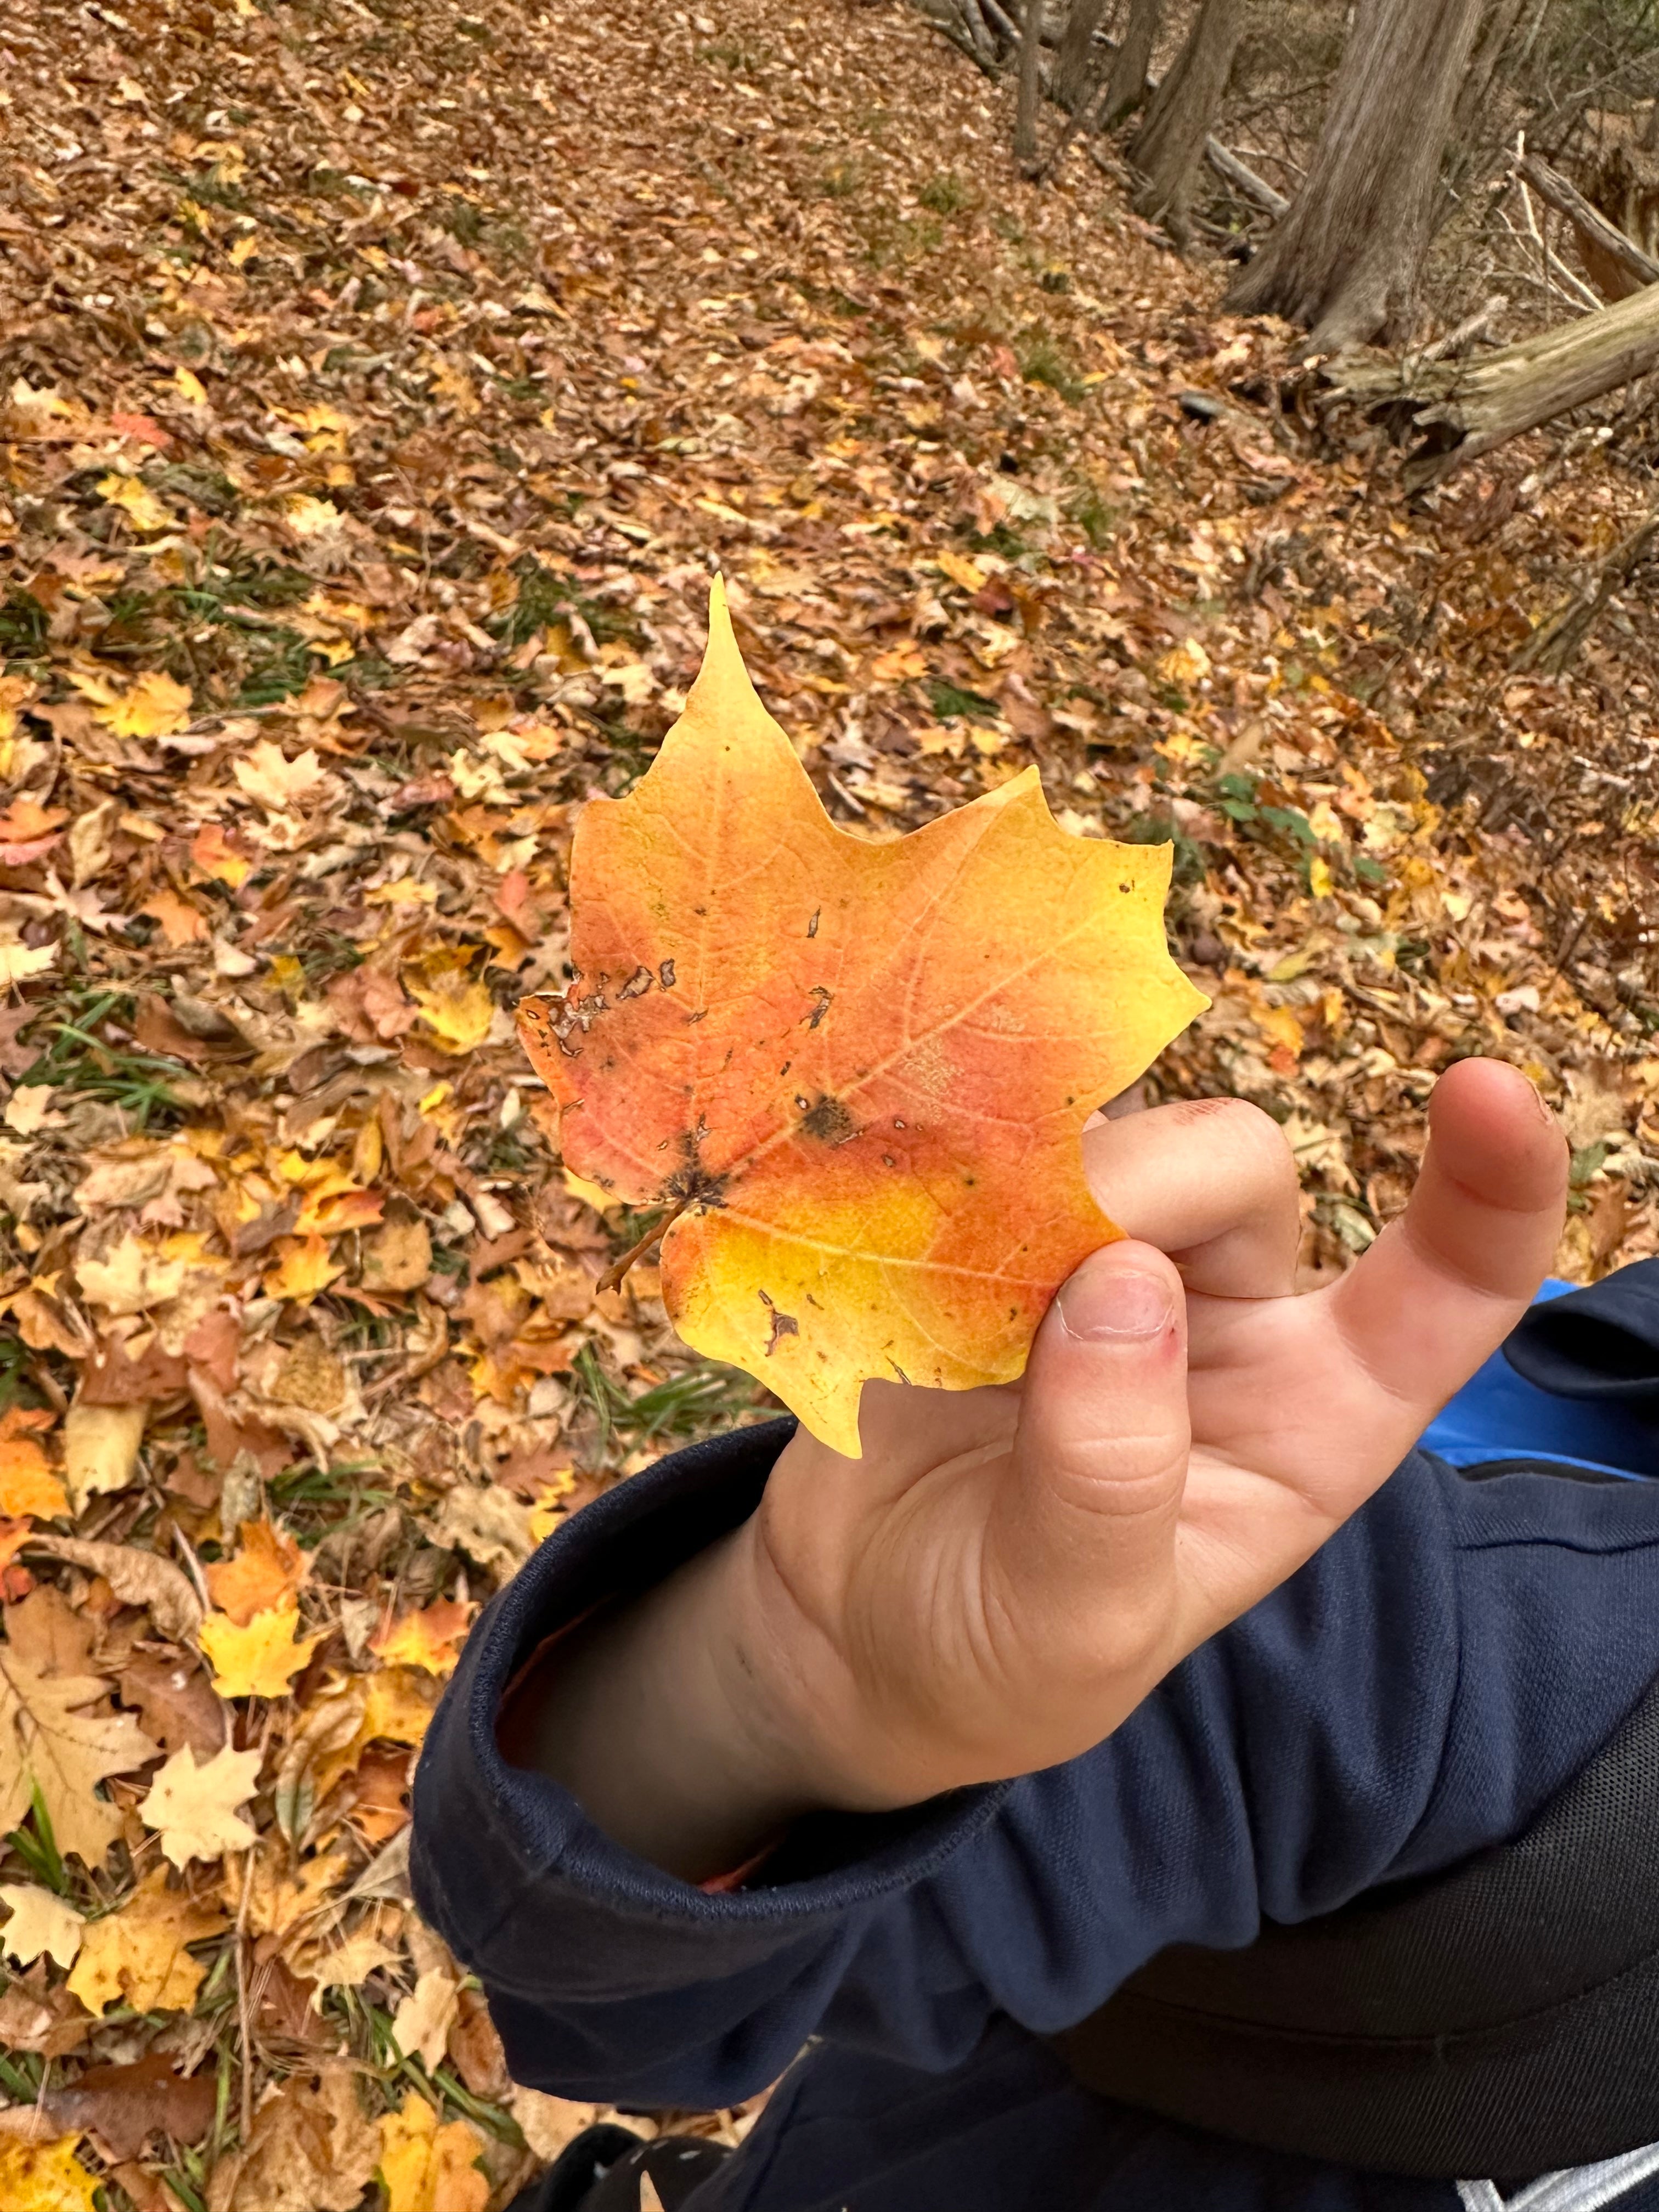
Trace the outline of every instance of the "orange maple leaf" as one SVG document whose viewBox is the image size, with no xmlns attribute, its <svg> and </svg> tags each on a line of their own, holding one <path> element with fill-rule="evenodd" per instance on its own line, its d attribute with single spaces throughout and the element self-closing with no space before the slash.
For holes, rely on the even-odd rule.
<svg viewBox="0 0 1659 2212">
<path fill-rule="evenodd" d="M 307 1577 L 309 1564 L 295 1539 L 267 1520 L 243 1522 L 239 1529 L 242 1549 L 232 1559 L 206 1566 L 204 1575 L 214 1605 L 239 1627 L 246 1628 L 257 1614 L 294 1599 Z"/>
<path fill-rule="evenodd" d="M 441 1600 L 393 1620 L 388 1616 L 372 1638 L 370 1647 L 386 1664 L 414 1666 L 439 1677 L 453 1672 L 470 1621 L 471 1607 L 455 1600 Z"/>
<path fill-rule="evenodd" d="M 901 841 L 873 844 L 837 829 L 747 678 L 718 582 L 711 596 L 709 647 L 685 713 L 628 798 L 589 804 L 574 836 L 570 880 L 576 984 L 566 999 L 526 1001 L 520 1033 L 559 1109 L 567 1163 L 615 1197 L 675 1212 L 661 1245 L 663 1297 L 685 1341 L 760 1377 L 826 1443 L 856 1457 L 861 1382 L 877 1376 L 953 1389 L 1013 1379 L 1059 1282 L 1115 1231 L 1087 1189 L 1079 1138 L 1088 1113 L 1132 1081 L 1207 1001 L 1170 959 L 1162 924 L 1171 849 L 1072 837 L 1049 815 L 1035 768 Z"/>
</svg>

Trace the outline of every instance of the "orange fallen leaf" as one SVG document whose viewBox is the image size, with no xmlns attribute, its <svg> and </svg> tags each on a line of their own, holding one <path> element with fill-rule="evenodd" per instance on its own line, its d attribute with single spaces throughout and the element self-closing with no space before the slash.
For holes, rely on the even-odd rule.
<svg viewBox="0 0 1659 2212">
<path fill-rule="evenodd" d="M 70 1509 L 63 1482 L 50 1467 L 41 1445 L 31 1436 L 12 1435 L 0 1437 L 0 1515 L 9 1517 L 34 1516 L 49 1519 L 66 1514 Z"/>
<path fill-rule="evenodd" d="M 210 933 L 204 917 L 189 901 L 165 887 L 153 894 L 138 910 L 159 922 L 163 938 L 169 949 L 176 949 L 206 939 Z"/>
<path fill-rule="evenodd" d="M 295 1539 L 267 1520 L 243 1522 L 239 1529 L 241 1548 L 232 1559 L 207 1566 L 204 1573 L 215 1607 L 240 1627 L 247 1628 L 257 1614 L 293 1600 L 307 1577 L 309 1564 Z"/>
<path fill-rule="evenodd" d="M 857 1456 L 861 1382 L 879 1376 L 954 1389 L 1015 1378 L 1056 1286 L 1089 1252 L 1115 1236 L 1084 1177 L 1079 1136 L 1089 1113 L 1133 1080 L 1206 1001 L 1170 959 L 1161 919 L 1172 849 L 1070 836 L 1052 820 L 1035 769 L 898 842 L 873 844 L 836 829 L 745 674 L 718 582 L 711 596 L 709 647 L 685 713 L 627 799 L 590 801 L 577 829 L 572 858 L 573 963 L 580 979 L 564 1000 L 528 1000 L 520 1017 L 526 1048 L 559 1109 L 568 1165 L 617 1197 L 676 1211 L 661 1247 L 667 1311 L 688 1344 L 760 1376 L 823 1441 Z"/>
<path fill-rule="evenodd" d="M 199 1646 L 213 1668 L 215 1690 L 222 1697 L 257 1696 L 276 1698 L 287 1695 L 293 1677 L 307 1663 L 322 1636 L 299 1637 L 300 1614 L 297 1603 L 292 1600 L 255 1613 L 245 1626 L 222 1612 L 210 1614 L 199 1631 Z"/>
<path fill-rule="evenodd" d="M 471 1607 L 455 1600 L 441 1600 L 383 1624 L 371 1641 L 371 1648 L 386 1665 L 412 1665 L 434 1675 L 446 1675 L 454 1668 L 469 1624 Z"/>
<path fill-rule="evenodd" d="M 262 1286 L 267 1297 L 307 1304 L 344 1271 L 342 1266 L 331 1261 L 326 1237 L 314 1231 L 305 1236 L 281 1238 L 275 1247 L 278 1263 L 264 1275 Z"/>
</svg>

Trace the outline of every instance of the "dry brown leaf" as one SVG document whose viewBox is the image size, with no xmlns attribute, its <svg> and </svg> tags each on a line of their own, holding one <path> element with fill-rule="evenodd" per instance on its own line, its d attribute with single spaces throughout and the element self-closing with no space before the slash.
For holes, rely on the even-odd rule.
<svg viewBox="0 0 1659 2212">
<path fill-rule="evenodd" d="M 358 2069 L 351 2061 L 329 2061 L 311 2072 L 294 2075 L 259 2106 L 247 2146 L 219 2160 L 209 2179 L 208 2212 L 355 2212 L 376 2167 L 380 2136 L 364 2116 L 357 2089 Z"/>
<path fill-rule="evenodd" d="M 70 2083 L 52 2088 L 45 2100 L 45 2111 L 54 2127 L 92 2133 L 116 2160 L 137 2160 L 152 2136 L 164 2136 L 183 2143 L 195 2143 L 210 2128 L 217 2104 L 216 2073 L 210 2064 L 191 2076 L 179 2072 L 173 2057 L 154 2050 L 134 2063 L 92 2067 Z"/>
<path fill-rule="evenodd" d="M 122 1603 L 148 1608 L 159 1634 L 173 1642 L 194 1637 L 204 1619 L 204 1607 L 193 1585 L 183 1571 L 157 1554 L 141 1547 L 38 1533 L 28 1539 L 29 1548 L 71 1563 L 103 1577 Z"/>
<path fill-rule="evenodd" d="M 412 1991 L 401 1999 L 391 2023 L 392 2039 L 404 2057 L 418 2057 L 429 2075 L 442 2060 L 451 2027 L 457 2016 L 460 1984 L 454 1976 L 439 1967 L 421 1973 Z"/>
<path fill-rule="evenodd" d="M 47 1677 L 27 1665 L 10 1644 L 0 1648 L 0 1833 L 17 1826 L 28 1810 L 33 1790 L 40 1789 L 59 1850 L 79 1856 L 90 1868 L 100 1868 L 122 1827 L 118 1810 L 94 1794 L 106 1777 L 131 1771 L 159 1754 L 130 1714 L 93 1711 L 104 1698 L 109 1686 L 100 1676 L 70 1674 Z"/>
</svg>

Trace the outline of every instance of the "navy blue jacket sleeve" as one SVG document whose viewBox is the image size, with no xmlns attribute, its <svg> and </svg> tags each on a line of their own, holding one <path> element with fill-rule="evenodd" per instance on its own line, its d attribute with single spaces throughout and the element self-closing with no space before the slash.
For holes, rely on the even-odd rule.
<svg viewBox="0 0 1659 2212">
<path fill-rule="evenodd" d="M 775 1423 L 681 1452 L 577 1514 L 491 1604 L 474 1632 L 426 1744 L 415 1789 L 414 1882 L 420 1907 L 483 1979 L 516 2078 L 562 2094 L 641 2106 L 724 2106 L 767 2083 L 815 2032 L 936 2069 L 963 2059 L 998 2010 L 1041 2033 L 1078 2021 L 1165 1943 L 1244 1944 L 1264 1917 L 1291 1922 L 1327 1911 L 1384 1878 L 1433 1869 L 1516 1832 L 1607 1736 L 1659 1672 L 1659 1483 L 1587 1482 L 1522 1472 L 1473 1482 L 1418 1452 L 1297 1576 L 1186 1661 L 1103 1745 L 1065 1766 L 932 1802 L 902 1817 L 808 1823 L 759 1884 L 732 1895 L 707 1895 L 634 1858 L 609 1840 L 559 1786 L 504 1763 L 494 1730 L 504 1686 L 540 1638 L 600 1599 L 649 1583 L 750 1513 L 788 1425 Z"/>
</svg>

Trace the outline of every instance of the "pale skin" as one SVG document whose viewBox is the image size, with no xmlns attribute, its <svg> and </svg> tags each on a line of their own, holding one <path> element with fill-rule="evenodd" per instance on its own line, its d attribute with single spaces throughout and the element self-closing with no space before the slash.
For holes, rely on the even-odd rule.
<svg viewBox="0 0 1659 2212">
<path fill-rule="evenodd" d="M 1431 1101 L 1429 1146 L 1410 1206 L 1346 1276 L 1310 1296 L 1292 1294 L 1299 1219 L 1294 1163 L 1272 1119 L 1238 1100 L 1182 1103 L 1093 1127 L 1084 1138 L 1089 1180 L 1105 1211 L 1129 1233 L 1079 1267 L 1044 1320 L 1020 1384 L 952 1394 L 872 1382 L 862 1396 L 862 1460 L 840 1456 L 802 1430 L 781 1455 L 754 1516 L 626 1608 L 601 1616 L 556 1646 L 514 1712 L 508 1755 L 562 1782 L 615 1841 L 690 1881 L 732 1870 L 808 1811 L 894 1809 L 958 1787 L 1031 1772 L 1075 1757 L 1103 1741 L 1179 1661 L 1290 1576 L 1387 1478 L 1437 1410 L 1510 1332 L 1547 1272 L 1564 1219 L 1568 1158 L 1561 1134 L 1530 1084 L 1504 1063 L 1473 1060 L 1449 1071 Z"/>
</svg>

